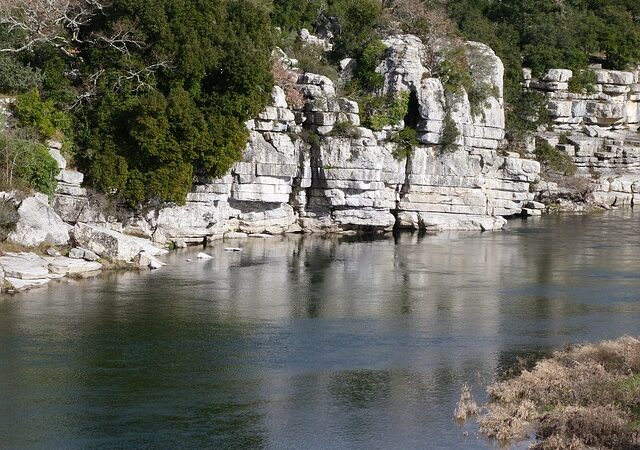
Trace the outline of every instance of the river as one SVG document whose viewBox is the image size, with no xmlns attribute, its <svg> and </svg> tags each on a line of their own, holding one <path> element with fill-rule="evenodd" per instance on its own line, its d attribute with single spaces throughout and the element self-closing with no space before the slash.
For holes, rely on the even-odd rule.
<svg viewBox="0 0 640 450">
<path fill-rule="evenodd" d="M 461 427 L 452 418 L 462 384 L 469 382 L 478 401 L 484 399 L 483 385 L 503 376 L 521 360 L 534 360 L 563 344 L 640 334 L 640 211 L 625 210 L 593 215 L 557 216 L 511 221 L 506 231 L 490 233 L 401 234 L 384 237 L 291 236 L 241 242 L 242 253 L 226 253 L 222 242 L 208 248 L 213 260 L 195 260 L 198 248 L 173 252 L 165 259 L 170 265 L 158 271 L 109 273 L 95 279 L 56 282 L 45 288 L 0 299 L 0 448 L 248 448 L 303 449 L 311 448 L 484 449 L 496 446 L 477 436 L 472 424 Z"/>
</svg>

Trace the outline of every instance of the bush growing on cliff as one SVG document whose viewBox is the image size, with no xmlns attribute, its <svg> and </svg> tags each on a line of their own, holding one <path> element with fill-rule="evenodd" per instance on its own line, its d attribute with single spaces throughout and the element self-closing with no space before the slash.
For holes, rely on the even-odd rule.
<svg viewBox="0 0 640 450">
<path fill-rule="evenodd" d="M 412 154 L 414 149 L 419 143 L 417 137 L 417 132 L 415 128 L 405 127 L 403 130 L 393 133 L 389 140 L 396 145 L 396 147 L 393 153 L 394 158 L 400 160 L 408 158 Z"/>
<path fill-rule="evenodd" d="M 360 53 L 357 59 L 357 64 L 354 73 L 354 78 L 353 82 L 358 84 L 355 90 L 362 90 L 372 92 L 378 91 L 384 87 L 384 76 L 376 71 L 376 69 L 382 60 L 386 52 L 387 48 L 383 42 L 379 40 L 375 40 L 368 44 Z"/>
<path fill-rule="evenodd" d="M 576 172 L 576 167 L 570 156 L 565 152 L 547 143 L 542 143 L 536 147 L 535 154 L 537 160 L 549 170 L 555 171 L 567 176 L 573 176 Z"/>
<path fill-rule="evenodd" d="M 357 139 L 361 137 L 361 133 L 359 129 L 352 123 L 348 121 L 341 121 L 335 123 L 329 135 L 333 137 L 347 138 L 352 139 Z"/>
<path fill-rule="evenodd" d="M 363 122 L 365 126 L 375 131 L 381 131 L 384 127 L 397 125 L 402 122 L 408 112 L 410 96 L 409 92 L 400 92 L 394 96 L 388 95 L 383 96 L 371 95 L 364 95 L 358 99 L 360 104 L 361 110 L 364 117 Z"/>
<path fill-rule="evenodd" d="M 452 119 L 450 111 L 447 111 L 445 115 L 442 132 L 440 139 L 440 150 L 443 152 L 452 152 L 458 149 L 458 145 L 457 143 L 460 133 L 454 120 Z"/>
<path fill-rule="evenodd" d="M 52 195 L 56 187 L 56 177 L 59 171 L 57 163 L 48 153 L 48 148 L 26 137 L 19 137 L 7 132 L 0 134 L 0 186 L 2 190 L 22 190 L 26 191 L 33 190 Z"/>
<path fill-rule="evenodd" d="M 15 106 L 15 115 L 21 126 L 29 128 L 46 139 L 53 138 L 61 139 L 65 132 L 70 132 L 71 126 L 71 118 L 66 114 L 58 109 L 52 99 L 42 100 L 38 91 L 32 88 L 32 90 L 18 97 Z"/>
</svg>

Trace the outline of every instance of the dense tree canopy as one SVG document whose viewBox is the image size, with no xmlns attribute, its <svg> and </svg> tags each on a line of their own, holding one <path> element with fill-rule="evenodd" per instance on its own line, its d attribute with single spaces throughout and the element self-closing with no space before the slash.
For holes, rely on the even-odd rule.
<svg viewBox="0 0 640 450">
<path fill-rule="evenodd" d="M 67 150 L 74 149 L 73 156 L 95 186 L 120 197 L 132 204 L 149 201 L 183 201 L 195 174 L 219 176 L 240 158 L 248 135 L 243 122 L 259 113 L 268 100 L 273 81 L 271 51 L 276 43 L 296 53 L 292 43 L 300 28 L 329 27 L 335 34 L 333 51 L 328 56 L 308 49 L 298 56 L 300 63 L 330 76 L 336 73 L 335 64 L 345 56 L 356 57 L 361 63 L 355 74 L 356 89 L 376 90 L 381 83 L 374 69 L 383 52 L 379 40 L 387 32 L 401 30 L 419 35 L 428 46 L 445 38 L 456 46 L 465 38 L 490 44 L 505 63 L 506 71 L 505 90 L 509 127 L 517 131 L 533 127 L 530 119 L 541 106 L 540 99 L 521 90 L 522 66 L 530 67 L 538 76 L 553 66 L 575 69 L 574 89 L 581 90 L 590 82 L 587 69 L 590 58 L 599 59 L 607 68 L 626 69 L 640 63 L 640 3 L 636 0 L 170 0 L 45 0 L 4 0 L 0 8 L 0 92 L 24 94 L 19 102 L 20 117 L 32 134 L 44 138 L 63 131 Z M 436 74 L 438 69 L 425 62 Z"/>
<path fill-rule="evenodd" d="M 36 43 L 28 54 L 8 55 L 8 63 L 23 66 L 24 80 L 18 88 L 39 86 L 48 102 L 56 101 L 60 109 L 71 107 L 76 120 L 75 139 L 80 150 L 75 156 L 96 186 L 108 192 L 117 193 L 132 204 L 146 200 L 183 202 L 196 172 L 213 176 L 223 175 L 240 157 L 248 136 L 244 122 L 261 111 L 268 100 L 273 82 L 271 71 L 272 27 L 267 3 L 259 0 L 220 0 L 203 2 L 194 0 L 114 0 L 112 4 L 79 28 L 77 38 L 67 40 L 74 47 L 61 50 L 50 42 Z M 114 36 L 122 38 L 115 44 Z"/>
</svg>

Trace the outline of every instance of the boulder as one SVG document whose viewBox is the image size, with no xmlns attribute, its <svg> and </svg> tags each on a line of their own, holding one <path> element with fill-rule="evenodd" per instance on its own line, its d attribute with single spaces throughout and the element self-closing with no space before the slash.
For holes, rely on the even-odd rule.
<svg viewBox="0 0 640 450">
<path fill-rule="evenodd" d="M 167 253 L 167 251 L 156 247 L 152 244 L 150 240 L 126 235 L 109 229 L 82 223 L 78 223 L 74 228 L 72 232 L 77 243 L 83 247 L 94 252 L 102 257 L 107 257 L 114 260 L 131 261 L 135 256 L 144 251 L 153 256 Z"/>
<path fill-rule="evenodd" d="M 10 252 L 0 257 L 0 264 L 4 271 L 5 277 L 26 280 L 40 280 L 49 278 L 48 262 L 44 259 L 33 253 L 12 253 Z"/>
<path fill-rule="evenodd" d="M 74 259 L 83 259 L 87 261 L 99 261 L 99 256 L 93 251 L 77 247 L 70 250 L 68 257 Z"/>
<path fill-rule="evenodd" d="M 70 170 L 62 170 L 58 176 L 58 180 L 67 184 L 80 186 L 84 180 L 84 176 L 81 172 Z"/>
<path fill-rule="evenodd" d="M 133 263 L 142 268 L 148 268 L 153 270 L 162 268 L 166 264 L 162 262 L 152 255 L 145 251 L 143 251 L 134 257 Z"/>
<path fill-rule="evenodd" d="M 45 257 L 44 259 L 48 264 L 49 271 L 54 274 L 69 275 L 85 275 L 90 273 L 99 272 L 102 268 L 102 263 L 87 261 L 80 259 L 76 259 L 65 257 Z"/>
<path fill-rule="evenodd" d="M 10 233 L 8 237 L 8 241 L 28 247 L 34 247 L 42 244 L 61 245 L 66 245 L 69 240 L 69 234 L 67 226 L 58 215 L 42 198 L 34 197 L 30 197 L 22 201 L 18 209 L 19 218 L 15 230 Z"/>
</svg>

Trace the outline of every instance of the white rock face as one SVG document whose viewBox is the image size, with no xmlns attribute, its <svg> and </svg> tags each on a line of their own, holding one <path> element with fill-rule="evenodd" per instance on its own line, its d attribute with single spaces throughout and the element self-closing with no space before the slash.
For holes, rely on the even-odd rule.
<svg viewBox="0 0 640 450">
<path fill-rule="evenodd" d="M 0 264 L 3 268 L 5 277 L 26 280 L 33 280 L 48 279 L 49 275 L 48 264 L 44 259 L 32 253 L 8 253 L 0 258 Z"/>
<path fill-rule="evenodd" d="M 551 118 L 558 129 L 562 131 L 577 132 L 581 131 L 584 126 L 598 126 L 609 130 L 624 129 L 636 131 L 640 122 L 640 87 L 638 83 L 640 71 L 618 71 L 599 69 L 594 70 L 596 77 L 596 81 L 593 92 L 570 92 L 570 82 L 574 75 L 572 71 L 560 69 L 552 69 L 539 80 L 530 80 L 529 86 L 544 93 L 548 100 L 548 108 Z"/>
<path fill-rule="evenodd" d="M 9 234 L 8 241 L 29 247 L 34 247 L 45 243 L 53 245 L 66 245 L 69 240 L 69 235 L 67 226 L 58 215 L 43 199 L 36 197 L 30 197 L 22 201 L 18 209 L 19 220 L 14 231 Z"/>
<path fill-rule="evenodd" d="M 397 35 L 386 38 L 383 42 L 388 48 L 387 54 L 384 61 L 377 71 L 383 74 L 385 79 L 385 92 L 389 92 L 394 93 L 402 91 L 416 91 L 422 80 L 428 72 L 422 63 L 426 53 L 424 45 L 418 37 L 411 35 Z"/>
<path fill-rule="evenodd" d="M 103 257 L 107 257 L 115 260 L 130 261 L 137 255 L 142 252 L 146 252 L 154 257 L 168 252 L 158 248 L 153 245 L 150 240 L 126 235 L 112 230 L 86 224 L 80 223 L 73 228 L 73 235 L 76 242 L 83 247 L 90 250 Z"/>
<path fill-rule="evenodd" d="M 61 278 L 65 276 L 92 276 L 100 272 L 102 265 L 98 263 L 59 256 L 52 257 L 48 256 L 41 257 L 33 253 L 7 253 L 0 257 L 0 271 L 9 290 L 14 292 L 21 291 L 46 285 L 52 280 Z"/>
<path fill-rule="evenodd" d="M 492 94 L 482 105 L 471 105 L 467 93 L 446 94 L 441 81 L 431 76 L 423 64 L 426 51 L 419 38 L 409 35 L 397 35 L 383 41 L 388 48 L 383 63 L 376 69 L 384 78 L 384 94 L 409 93 L 410 103 L 408 118 L 375 131 L 361 126 L 360 106 L 352 100 L 338 97 L 336 87 L 329 77 L 310 73 L 297 74 L 297 88 L 305 104 L 299 110 L 291 106 L 283 88 L 275 86 L 266 109 L 246 124 L 250 135 L 242 160 L 220 179 L 197 176 L 184 206 L 172 205 L 149 211 L 124 223 L 121 231 L 150 238 L 156 243 L 180 246 L 236 235 L 269 235 L 292 232 L 348 232 L 360 229 L 382 231 L 398 226 L 413 228 L 490 230 L 503 226 L 503 217 L 521 213 L 525 204 L 533 199 L 528 185 L 537 179 L 540 167 L 536 162 L 520 159 L 517 155 L 499 156 L 498 152 L 504 137 L 503 64 L 493 51 L 482 44 L 469 42 L 466 49 L 474 80 Z M 74 231 L 79 244 L 104 256 L 120 259 L 132 259 L 142 250 L 129 250 L 108 229 L 112 224 L 90 205 L 80 177 L 63 170 L 60 177 L 63 182 L 54 202 L 64 220 L 79 224 Z M 406 126 L 415 126 L 420 144 L 409 156 L 399 153 L 397 145 L 388 140 Z M 443 152 L 440 145 L 446 119 L 452 119 L 458 131 L 457 151 Z M 566 74 L 552 74 L 555 83 L 565 83 Z M 312 46 L 319 42 L 305 32 L 303 38 Z M 84 222 L 101 226 L 88 229 Z M 295 63 L 288 59 L 285 68 Z"/>
</svg>

